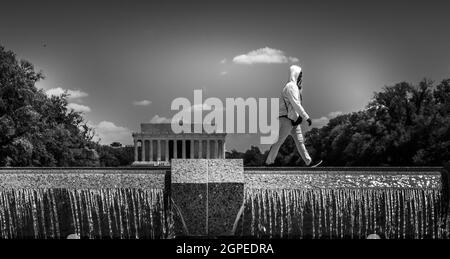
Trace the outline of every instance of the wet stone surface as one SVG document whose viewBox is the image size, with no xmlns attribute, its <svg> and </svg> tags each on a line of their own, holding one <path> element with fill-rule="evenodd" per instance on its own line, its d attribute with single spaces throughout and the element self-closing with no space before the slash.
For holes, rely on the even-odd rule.
<svg viewBox="0 0 450 259">
<path fill-rule="evenodd" d="M 231 235 L 234 222 L 244 199 L 244 183 L 210 183 L 208 186 L 208 235 L 215 236 Z"/>
<path fill-rule="evenodd" d="M 168 233 L 166 214 L 165 193 L 166 169 L 148 168 L 135 169 L 130 168 L 3 168 L 0 171 L 0 238 L 37 238 L 41 239 L 50 238 L 65 238 L 73 233 L 81 238 L 166 238 Z"/>
<path fill-rule="evenodd" d="M 207 184 L 197 183 L 187 183 L 183 184 L 179 183 L 172 183 L 172 188 L 171 190 L 173 205 L 172 211 L 174 216 L 174 230 L 176 236 L 203 236 L 207 234 L 206 220 L 207 216 Z M 183 219 L 185 224 L 183 226 Z"/>
<path fill-rule="evenodd" d="M 0 190 L 0 239 L 7 239 L 15 238 L 56 239 L 65 238 L 71 234 L 75 234 L 84 239 L 89 238 L 113 239 L 117 238 L 126 239 L 144 239 L 166 238 L 168 233 L 166 223 L 166 214 L 164 209 L 163 190 L 159 189 L 112 189 L 94 190 L 82 189 L 78 190 L 68 189 L 44 189 L 18 189 Z"/>
<path fill-rule="evenodd" d="M 239 223 L 236 235 L 257 238 L 305 238 L 326 239 L 335 238 L 364 239 L 371 234 L 378 234 L 381 238 L 398 239 L 449 238 L 448 233 L 442 223 L 447 219 L 446 186 L 445 178 L 441 168 L 267 168 L 246 168 L 245 177 L 245 207 L 244 214 Z"/>
<path fill-rule="evenodd" d="M 245 206 L 244 215 L 240 220 L 236 234 L 238 236 L 258 238 L 288 238 L 341 239 L 363 239 L 374 232 L 383 238 L 400 239 L 446 238 L 441 228 L 440 220 L 446 216 L 441 214 L 440 205 L 441 196 L 439 190 L 403 189 L 255 189 L 245 188 Z"/>
</svg>

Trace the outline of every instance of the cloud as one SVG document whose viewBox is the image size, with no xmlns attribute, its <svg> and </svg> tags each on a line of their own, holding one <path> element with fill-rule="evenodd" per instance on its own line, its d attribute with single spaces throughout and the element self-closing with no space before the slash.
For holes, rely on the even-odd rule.
<svg viewBox="0 0 450 259">
<path fill-rule="evenodd" d="M 343 112 L 341 111 L 334 111 L 336 112 L 331 112 L 328 114 L 328 118 L 331 119 L 343 114 Z"/>
<path fill-rule="evenodd" d="M 328 118 L 324 116 L 323 117 L 316 119 L 314 119 L 312 120 L 313 126 L 319 128 L 326 125 L 329 121 L 329 118 Z"/>
<path fill-rule="evenodd" d="M 56 96 L 60 96 L 64 93 L 67 92 L 68 96 L 68 99 L 79 99 L 85 97 L 89 96 L 88 95 L 87 93 L 80 90 L 73 90 L 69 89 L 65 90 L 63 88 L 59 87 L 55 88 L 53 88 L 46 91 L 47 96 L 49 97 Z"/>
<path fill-rule="evenodd" d="M 152 102 L 148 100 L 142 100 L 140 101 L 135 101 L 134 100 L 133 105 L 138 106 L 147 106 L 151 104 Z"/>
<path fill-rule="evenodd" d="M 64 88 L 58 87 L 57 88 L 53 88 L 45 91 L 46 95 L 49 97 L 56 96 L 60 96 L 65 93 L 67 93 L 67 99 L 70 100 L 77 102 L 82 102 L 81 98 L 87 97 L 88 95 L 87 93 L 80 90 L 62 89 Z M 67 104 L 67 108 L 76 112 L 82 112 L 86 113 L 91 111 L 90 107 L 80 104 L 72 102 Z"/>
<path fill-rule="evenodd" d="M 155 115 L 150 121 L 150 123 L 171 123 L 171 119 L 169 119 L 165 117 L 160 117 L 159 115 Z"/>
<path fill-rule="evenodd" d="M 101 144 L 108 145 L 116 141 L 126 145 L 132 143 L 132 137 L 131 132 L 128 128 L 115 125 L 113 122 L 107 121 L 102 121 L 96 125 L 94 125 L 96 136 L 95 140 L 99 140 Z"/>
<path fill-rule="evenodd" d="M 333 111 L 335 112 L 330 112 L 327 116 L 323 116 L 319 118 L 315 119 L 312 119 L 313 126 L 317 128 L 320 128 L 328 124 L 329 120 L 334 118 L 338 116 L 343 114 L 343 112 L 341 111 Z"/>
<path fill-rule="evenodd" d="M 75 103 L 69 103 L 67 106 L 67 108 L 72 110 L 76 112 L 89 112 L 91 111 L 90 107 L 83 105 Z"/>
<path fill-rule="evenodd" d="M 233 58 L 233 62 L 239 64 L 245 64 L 249 65 L 259 63 L 264 63 L 269 64 L 276 63 L 274 64 L 285 63 L 295 63 L 299 61 L 297 57 L 289 57 L 285 55 L 283 51 L 267 47 L 254 50 L 251 51 L 246 54 L 239 55 Z"/>
<path fill-rule="evenodd" d="M 228 74 L 228 72 L 226 71 L 221 71 L 220 74 L 221 75 L 223 76 Z"/>
<path fill-rule="evenodd" d="M 226 64 L 227 60 L 225 59 L 224 59 L 219 62 L 222 64 Z"/>
</svg>

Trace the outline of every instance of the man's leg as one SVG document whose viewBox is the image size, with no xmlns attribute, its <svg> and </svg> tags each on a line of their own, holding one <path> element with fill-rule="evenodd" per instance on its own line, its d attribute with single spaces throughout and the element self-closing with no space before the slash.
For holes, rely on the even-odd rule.
<svg viewBox="0 0 450 259">
<path fill-rule="evenodd" d="M 292 129 L 292 125 L 290 120 L 288 118 L 282 117 L 280 118 L 279 119 L 279 127 L 278 138 L 277 142 L 272 145 L 266 160 L 266 164 L 272 164 L 274 163 L 279 150 L 279 149 L 284 142 L 286 138 L 290 133 Z"/>
<path fill-rule="evenodd" d="M 298 125 L 291 130 L 291 134 L 293 138 L 296 145 L 298 151 L 303 160 L 306 164 L 308 166 L 310 165 L 312 160 L 304 144 L 304 139 L 300 125 Z"/>
</svg>

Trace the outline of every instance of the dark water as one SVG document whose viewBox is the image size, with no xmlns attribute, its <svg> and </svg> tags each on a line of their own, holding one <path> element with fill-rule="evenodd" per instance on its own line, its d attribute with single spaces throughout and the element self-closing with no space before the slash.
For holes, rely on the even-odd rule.
<svg viewBox="0 0 450 259">
<path fill-rule="evenodd" d="M 165 238 L 168 233 L 166 217 L 164 210 L 164 199 L 163 190 L 157 189 L 93 189 L 80 190 L 58 189 L 0 189 L 0 238 L 65 238 L 70 234 L 76 234 L 84 238 Z"/>
<path fill-rule="evenodd" d="M 368 234 L 376 233 L 383 238 L 396 239 L 413 238 L 417 239 L 426 238 L 448 238 L 448 234 L 442 227 L 447 219 L 442 216 L 439 205 L 441 193 L 439 190 L 417 189 L 282 189 L 259 189 L 245 188 L 245 207 L 243 219 L 239 226 L 237 234 L 243 236 L 279 238 L 366 238 Z"/>
</svg>

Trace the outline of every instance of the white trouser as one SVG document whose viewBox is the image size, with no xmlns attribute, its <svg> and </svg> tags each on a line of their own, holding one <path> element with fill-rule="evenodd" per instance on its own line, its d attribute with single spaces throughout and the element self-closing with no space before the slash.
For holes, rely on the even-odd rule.
<svg viewBox="0 0 450 259">
<path fill-rule="evenodd" d="M 279 117 L 279 133 L 277 142 L 272 145 L 269 152 L 268 156 L 266 160 L 266 164 L 273 164 L 275 160 L 279 150 L 281 146 L 284 142 L 286 138 L 290 135 L 292 136 L 296 145 L 298 151 L 307 166 L 311 163 L 311 158 L 308 153 L 304 144 L 304 139 L 302 134 L 301 125 L 292 126 L 291 120 L 285 117 Z"/>
</svg>

